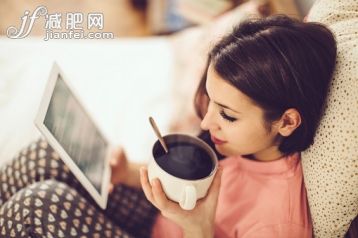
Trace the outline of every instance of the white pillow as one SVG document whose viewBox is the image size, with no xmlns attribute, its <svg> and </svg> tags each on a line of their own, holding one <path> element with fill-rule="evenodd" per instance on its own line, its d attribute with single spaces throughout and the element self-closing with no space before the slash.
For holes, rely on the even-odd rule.
<svg viewBox="0 0 358 238">
<path fill-rule="evenodd" d="M 327 102 L 327 107 L 315 137 L 315 142 L 302 156 L 305 182 L 313 223 L 315 237 L 343 237 L 347 231 L 351 222 L 358 214 L 358 114 L 358 0 L 343 0 L 339 1 L 327 0 L 317 0 L 311 10 L 307 19 L 309 21 L 320 22 L 328 26 L 335 33 L 338 49 L 337 63 Z"/>
</svg>

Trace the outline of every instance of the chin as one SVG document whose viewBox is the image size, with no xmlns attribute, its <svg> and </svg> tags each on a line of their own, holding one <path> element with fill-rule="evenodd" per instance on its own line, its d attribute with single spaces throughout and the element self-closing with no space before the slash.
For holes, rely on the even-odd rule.
<svg viewBox="0 0 358 238">
<path fill-rule="evenodd" d="M 239 156 L 240 156 L 244 153 L 240 153 L 239 151 L 231 149 L 232 148 L 229 148 L 225 145 L 215 145 L 216 150 L 222 155 L 226 157 Z"/>
<path fill-rule="evenodd" d="M 221 145 L 215 145 L 215 147 L 217 151 L 218 152 L 222 155 L 226 157 L 234 156 L 233 155 L 233 153 L 230 153 L 230 151 L 228 149 Z"/>
</svg>

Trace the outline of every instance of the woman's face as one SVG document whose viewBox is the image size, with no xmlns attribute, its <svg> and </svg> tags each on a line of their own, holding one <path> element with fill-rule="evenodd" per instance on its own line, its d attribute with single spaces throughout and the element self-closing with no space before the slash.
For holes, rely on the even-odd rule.
<svg viewBox="0 0 358 238">
<path fill-rule="evenodd" d="M 254 104 L 252 100 L 233 86 L 224 80 L 215 72 L 214 68 L 210 65 L 208 71 L 206 85 L 207 92 L 210 100 L 207 113 L 201 123 L 202 130 L 209 130 L 212 139 L 218 152 L 226 156 L 245 155 L 252 155 L 259 160 L 269 160 L 274 159 L 269 157 L 279 156 L 278 145 L 274 142 L 278 132 L 273 124 L 270 132 L 265 128 L 263 119 L 264 113 L 261 108 Z"/>
</svg>

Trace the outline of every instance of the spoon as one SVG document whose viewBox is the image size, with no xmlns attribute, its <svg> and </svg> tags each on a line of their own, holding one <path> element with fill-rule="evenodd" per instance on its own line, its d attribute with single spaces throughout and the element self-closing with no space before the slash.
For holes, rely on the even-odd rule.
<svg viewBox="0 0 358 238">
<path fill-rule="evenodd" d="M 161 135 L 161 134 L 153 118 L 151 117 L 149 117 L 149 120 L 154 131 L 157 137 L 165 152 L 166 153 L 168 153 L 168 149 L 162 136 Z"/>
</svg>

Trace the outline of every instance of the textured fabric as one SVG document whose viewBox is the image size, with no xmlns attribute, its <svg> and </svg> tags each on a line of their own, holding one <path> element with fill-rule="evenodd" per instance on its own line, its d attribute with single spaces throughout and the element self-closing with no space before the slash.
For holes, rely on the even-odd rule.
<svg viewBox="0 0 358 238">
<path fill-rule="evenodd" d="M 0 169 L 0 237 L 102 237 L 150 237 L 151 230 L 157 211 L 147 200 L 142 191 L 122 185 L 115 186 L 113 192 L 109 195 L 107 209 L 102 211 L 59 157 L 45 140 L 39 140 L 18 154 L 13 161 Z"/>
<path fill-rule="evenodd" d="M 249 238 L 253 237 L 278 238 L 310 238 L 312 234 L 312 229 L 304 184 L 299 154 L 295 154 L 272 162 L 260 162 L 237 157 L 228 158 L 220 161 L 223 171 L 221 186 L 215 220 L 216 237 L 222 238 L 229 237 Z M 153 231 L 152 237 L 169 237 L 173 238 L 182 236 L 180 229 L 168 220 L 161 216 L 158 216 Z"/>
<path fill-rule="evenodd" d="M 338 51 L 336 68 L 330 88 L 326 109 L 314 140 L 314 144 L 307 151 L 302 154 L 302 161 L 305 181 L 312 218 L 315 238 L 343 237 L 351 222 L 358 215 L 358 175 L 357 171 L 358 165 L 358 0 L 317 0 L 306 20 L 320 22 L 326 25 L 334 32 L 337 42 Z"/>
<path fill-rule="evenodd" d="M 74 189 L 63 183 L 60 183 L 54 180 L 47 180 L 32 184 L 32 185 L 19 191 L 0 208 L 0 224 L 2 237 L 45 237 L 49 238 L 54 237 L 86 237 L 90 236 L 95 237 L 132 237 L 123 231 L 96 208 L 90 204 L 79 194 Z"/>
</svg>

